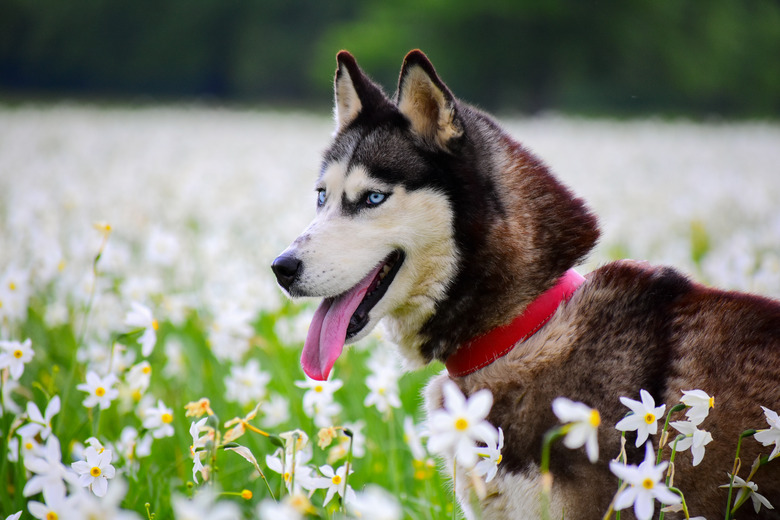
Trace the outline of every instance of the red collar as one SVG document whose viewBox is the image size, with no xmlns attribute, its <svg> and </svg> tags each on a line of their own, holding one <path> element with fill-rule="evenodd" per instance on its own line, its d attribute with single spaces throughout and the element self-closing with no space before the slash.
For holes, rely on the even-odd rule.
<svg viewBox="0 0 780 520">
<path fill-rule="evenodd" d="M 450 376 L 461 377 L 472 373 L 490 364 L 508 353 L 518 344 L 529 338 L 551 319 L 561 303 L 569 300 L 585 279 L 573 269 L 569 269 L 558 281 L 555 286 L 543 293 L 535 300 L 513 321 L 507 325 L 496 328 L 463 344 L 453 355 L 448 358 L 445 364 Z"/>
</svg>

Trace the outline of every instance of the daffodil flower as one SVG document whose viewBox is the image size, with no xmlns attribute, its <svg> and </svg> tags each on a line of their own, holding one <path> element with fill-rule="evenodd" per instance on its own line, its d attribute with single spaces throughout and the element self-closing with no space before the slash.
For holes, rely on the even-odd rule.
<svg viewBox="0 0 780 520">
<path fill-rule="evenodd" d="M 733 476 L 733 488 L 740 488 L 735 498 L 735 505 L 733 509 L 736 509 L 749 498 L 752 500 L 753 506 L 756 513 L 758 513 L 763 505 L 768 509 L 774 509 L 771 503 L 762 495 L 757 492 L 758 487 L 754 482 L 745 480 L 737 476 Z M 729 488 L 732 484 L 727 484 L 719 486 L 722 488 Z M 732 477 L 731 473 L 727 473 L 730 481 Z"/>
<path fill-rule="evenodd" d="M 655 406 L 655 402 L 651 395 L 645 389 L 640 390 L 641 402 L 624 397 L 620 397 L 620 401 L 634 413 L 620 420 L 615 427 L 621 431 L 637 431 L 636 447 L 641 446 L 647 439 L 649 435 L 654 435 L 657 433 L 658 421 L 663 415 L 666 409 L 666 405 Z"/>
<path fill-rule="evenodd" d="M 156 343 L 156 333 L 159 327 L 159 323 L 153 316 L 151 310 L 147 307 L 137 302 L 133 301 L 131 304 L 132 310 L 128 312 L 125 318 L 125 325 L 138 328 L 144 331 L 138 341 L 141 345 L 142 349 L 142 356 L 147 357 L 151 354 Z"/>
<path fill-rule="evenodd" d="M 325 507 L 337 493 L 343 499 L 345 503 L 350 503 L 355 501 L 356 497 L 352 487 L 347 484 L 345 491 L 346 464 L 335 470 L 329 465 L 325 465 L 318 468 L 324 477 L 315 479 L 316 488 L 327 489 L 326 496 L 322 506 Z M 353 472 L 350 469 L 350 474 Z"/>
<path fill-rule="evenodd" d="M 3 352 L 0 352 L 0 369 L 8 368 L 11 376 L 14 380 L 19 380 L 24 371 L 26 363 L 32 360 L 34 353 L 31 344 L 31 339 L 28 339 L 23 342 L 15 341 L 0 341 L 0 348 Z"/>
<path fill-rule="evenodd" d="M 17 434 L 23 438 L 32 438 L 40 434 L 41 439 L 46 440 L 52 433 L 52 420 L 54 416 L 58 414 L 61 408 L 61 402 L 59 396 L 55 395 L 50 400 L 46 407 L 44 414 L 41 414 L 40 410 L 34 402 L 28 401 L 26 409 L 29 423 L 23 426 L 17 430 Z"/>
<path fill-rule="evenodd" d="M 705 453 L 705 446 L 713 440 L 712 436 L 709 432 L 698 429 L 695 423 L 687 421 L 674 421 L 669 424 L 686 437 L 673 444 L 678 452 L 684 451 L 690 448 L 693 458 L 692 465 L 697 466 L 701 461 Z"/>
<path fill-rule="evenodd" d="M 429 419 L 430 436 L 428 442 L 428 448 L 431 452 L 452 456 L 462 467 L 471 468 L 478 461 L 474 448 L 477 441 L 489 444 L 496 444 L 498 433 L 495 427 L 486 420 L 493 403 L 493 397 L 491 391 L 484 389 L 473 393 L 467 400 L 455 383 L 450 380 L 443 384 L 444 408 L 433 412 Z"/>
<path fill-rule="evenodd" d="M 710 409 L 714 407 L 714 397 L 709 396 L 707 393 L 701 390 L 692 390 L 688 391 L 683 391 L 682 403 L 689 407 L 686 411 L 686 416 L 691 423 L 695 425 L 701 424 L 708 414 Z"/>
<path fill-rule="evenodd" d="M 654 501 L 657 500 L 663 504 L 676 504 L 681 502 L 680 497 L 670 491 L 668 487 L 663 483 L 664 473 L 669 463 L 665 461 L 658 465 L 655 464 L 655 455 L 651 443 L 647 442 L 646 447 L 646 457 L 639 465 L 627 465 L 614 461 L 610 462 L 610 471 L 626 483 L 627 487 L 618 493 L 615 499 L 614 510 L 621 510 L 633 505 L 635 514 L 638 520 L 651 520 L 654 510 Z"/>
<path fill-rule="evenodd" d="M 769 446 L 774 444 L 774 448 L 769 456 L 769 460 L 773 460 L 780 455 L 780 416 L 774 411 L 762 406 L 767 422 L 771 428 L 759 430 L 754 436 L 756 440 L 765 446 Z"/>
<path fill-rule="evenodd" d="M 502 461 L 502 451 L 504 444 L 504 435 L 503 431 L 499 426 L 498 431 L 498 442 L 494 445 L 488 445 L 484 447 L 476 447 L 475 450 L 481 459 L 476 464 L 474 468 L 474 473 L 479 476 L 485 476 L 485 482 L 488 483 L 496 476 L 499 466 Z"/>
<path fill-rule="evenodd" d="M 79 484 L 83 487 L 89 487 L 94 494 L 99 497 L 105 496 L 108 488 L 108 479 L 114 478 L 116 472 L 114 467 L 111 463 L 113 456 L 112 451 L 107 449 L 99 450 L 91 446 L 84 449 L 85 460 L 73 462 L 71 466 L 79 476 Z"/>
<path fill-rule="evenodd" d="M 89 371 L 86 376 L 86 383 L 79 384 L 76 388 L 87 393 L 88 395 L 83 402 L 83 405 L 88 408 L 92 408 L 99 405 L 100 409 L 105 409 L 109 407 L 114 399 L 119 396 L 119 391 L 113 387 L 118 381 L 117 377 L 111 373 L 104 377 L 100 377 L 95 371 Z"/>
<path fill-rule="evenodd" d="M 552 404 L 553 411 L 560 421 L 568 425 L 566 435 L 563 442 L 568 449 L 577 449 L 584 445 L 589 460 L 594 464 L 598 459 L 598 451 L 597 430 L 601 423 L 601 418 L 599 412 L 582 403 L 573 401 L 564 397 L 557 397 Z"/>
</svg>

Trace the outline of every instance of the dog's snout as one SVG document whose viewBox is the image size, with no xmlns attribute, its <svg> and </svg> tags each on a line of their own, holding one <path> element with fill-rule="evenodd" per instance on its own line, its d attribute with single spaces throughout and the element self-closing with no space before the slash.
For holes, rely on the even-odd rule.
<svg viewBox="0 0 780 520">
<path fill-rule="evenodd" d="M 281 286 L 286 290 L 288 290 L 298 276 L 302 269 L 302 261 L 290 254 L 282 254 L 274 260 L 271 266 L 279 284 Z"/>
</svg>

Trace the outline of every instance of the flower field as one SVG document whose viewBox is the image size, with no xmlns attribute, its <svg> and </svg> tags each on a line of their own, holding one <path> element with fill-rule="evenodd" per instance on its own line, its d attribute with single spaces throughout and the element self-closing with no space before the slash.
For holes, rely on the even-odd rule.
<svg viewBox="0 0 780 520">
<path fill-rule="evenodd" d="M 334 126 L 326 116 L 197 107 L 106 108 L 67 104 L 0 108 L 0 385 L 0 519 L 21 512 L 21 518 L 179 519 L 300 518 L 440 519 L 460 514 L 426 441 L 420 390 L 441 365 L 407 374 L 379 331 L 345 353 L 327 384 L 307 380 L 297 363 L 313 309 L 312 302 L 289 302 L 276 286 L 269 264 L 314 216 L 314 180 Z M 780 125 L 767 123 L 713 123 L 583 120 L 549 116 L 503 121 L 512 134 L 543 158 L 563 181 L 588 200 L 602 222 L 603 237 L 581 273 L 612 259 L 628 257 L 675 265 L 704 283 L 780 297 Z M 474 461 L 482 476 L 494 474 L 501 457 L 498 450 Z M 562 415 L 578 417 L 576 403 L 564 403 Z M 640 469 L 618 473 L 629 481 Z"/>
</svg>

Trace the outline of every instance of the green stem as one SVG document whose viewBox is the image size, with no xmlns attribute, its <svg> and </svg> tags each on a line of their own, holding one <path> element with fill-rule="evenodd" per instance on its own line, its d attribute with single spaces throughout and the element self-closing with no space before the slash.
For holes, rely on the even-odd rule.
<svg viewBox="0 0 780 520">
<path fill-rule="evenodd" d="M 671 475 L 673 468 L 674 461 L 676 457 L 677 451 L 677 445 L 680 440 L 685 438 L 686 436 L 681 434 L 676 437 L 674 443 L 672 447 L 672 452 L 670 456 L 669 467 L 665 480 L 665 484 L 668 488 L 671 480 Z M 659 520 L 664 520 L 665 514 L 662 510 L 659 514 Z M 683 497 L 683 505 L 685 509 L 684 499 Z M 688 518 L 687 511 L 686 512 L 686 518 Z M 678 493 L 682 496 L 682 492 Z"/>
<path fill-rule="evenodd" d="M 453 493 L 452 516 L 452 520 L 456 520 L 457 491 L 457 460 L 455 456 L 453 459 Z"/>
<path fill-rule="evenodd" d="M 672 414 L 683 410 L 688 407 L 684 404 L 680 403 L 671 408 L 666 416 L 665 423 L 660 436 L 659 439 L 663 440 L 665 435 L 668 430 L 670 419 Z M 659 443 L 656 464 L 657 466 L 661 463 L 663 447 L 660 441 Z"/>
<path fill-rule="evenodd" d="M 743 432 L 739 437 L 736 452 L 733 468 L 729 484 L 725 520 L 730 520 L 732 512 L 731 507 L 734 481 L 738 470 L 739 460 L 739 456 L 741 448 L 741 443 L 744 438 L 753 436 L 758 430 L 751 429 Z M 734 509 L 736 510 L 736 505 Z"/>
<path fill-rule="evenodd" d="M 344 432 L 347 437 L 349 437 L 349 444 L 346 463 L 345 464 L 345 469 L 344 484 L 342 498 L 342 511 L 346 517 L 347 511 L 346 505 L 347 497 L 347 493 L 350 470 L 353 454 L 353 447 L 354 437 L 352 431 L 344 427 Z"/>
<path fill-rule="evenodd" d="M 550 516 L 549 508 L 550 500 L 550 495 L 552 484 L 552 476 L 549 469 L 551 445 L 554 441 L 568 433 L 571 425 L 564 425 L 547 431 L 543 439 L 542 452 L 540 466 L 540 470 L 542 482 L 541 503 L 541 514 L 543 520 L 549 520 Z"/>
</svg>

